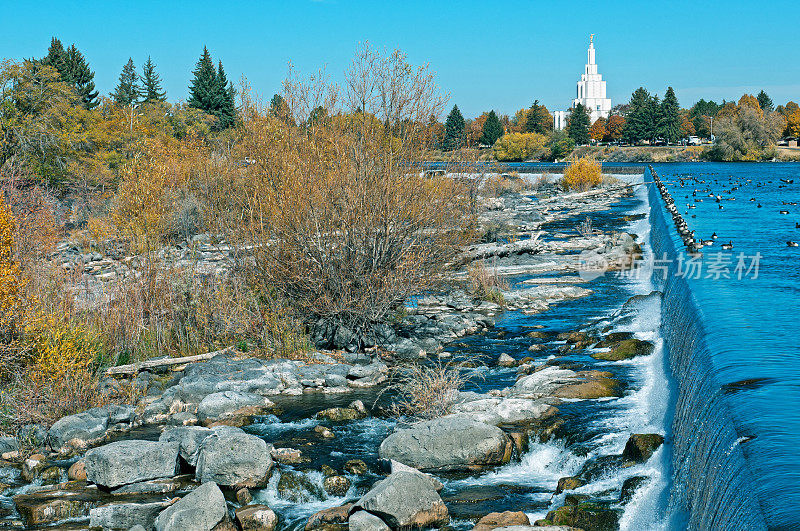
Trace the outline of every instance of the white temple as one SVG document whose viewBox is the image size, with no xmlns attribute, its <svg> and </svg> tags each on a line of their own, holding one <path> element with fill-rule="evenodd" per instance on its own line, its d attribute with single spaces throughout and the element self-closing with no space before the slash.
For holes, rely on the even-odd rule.
<svg viewBox="0 0 800 531">
<path fill-rule="evenodd" d="M 588 50 L 588 59 L 585 70 L 577 84 L 576 91 L 576 97 L 572 103 L 572 109 L 579 103 L 585 106 L 590 114 L 592 124 L 600 117 L 608 118 L 611 110 L 611 99 L 606 97 L 606 82 L 598 72 L 595 60 L 595 51 L 592 33 Z M 554 129 L 565 129 L 569 111 L 555 111 L 554 116 Z"/>
</svg>

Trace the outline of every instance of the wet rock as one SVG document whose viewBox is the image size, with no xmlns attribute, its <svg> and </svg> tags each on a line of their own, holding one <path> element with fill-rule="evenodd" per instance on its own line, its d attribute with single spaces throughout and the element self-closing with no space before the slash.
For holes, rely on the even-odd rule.
<svg viewBox="0 0 800 531">
<path fill-rule="evenodd" d="M 410 428 L 397 431 L 386 438 L 380 445 L 379 456 L 385 459 L 392 459 L 421 470 L 435 471 L 479 470 L 489 466 L 504 464 L 510 460 L 513 444 L 508 436 L 499 428 L 473 419 L 467 414 L 456 414 L 420 423 Z"/>
<path fill-rule="evenodd" d="M 183 426 L 179 427 L 168 428 L 160 436 L 158 441 L 165 442 L 177 442 L 179 445 L 179 455 L 186 463 L 192 467 L 196 466 L 201 446 L 206 437 L 214 433 L 213 429 L 195 426 Z"/>
<path fill-rule="evenodd" d="M 112 443 L 88 451 L 84 459 L 87 479 L 96 484 L 110 488 L 152 479 L 174 476 L 177 471 L 178 443 L 172 442 L 158 442 L 138 440 L 127 440 Z"/>
<path fill-rule="evenodd" d="M 225 429 L 217 431 L 203 440 L 197 461 L 196 476 L 201 483 L 213 482 L 219 485 L 241 488 L 265 487 L 273 467 L 273 463 L 270 453 L 270 445 L 260 438 L 237 429 Z"/>
<path fill-rule="evenodd" d="M 227 517 L 227 506 L 223 495 L 216 483 L 205 483 L 159 514 L 155 522 L 155 530 L 162 531 L 210 530 Z"/>
<path fill-rule="evenodd" d="M 6 436 L 0 436 L 0 454 L 16 451 L 18 450 L 18 443 L 16 437 Z"/>
<path fill-rule="evenodd" d="M 45 468 L 39 475 L 39 478 L 44 485 L 50 485 L 59 483 L 61 479 L 62 471 L 61 467 L 54 466 Z"/>
<path fill-rule="evenodd" d="M 506 353 L 502 353 L 498 358 L 497 365 L 503 367 L 514 367 L 518 364 L 515 359 Z"/>
<path fill-rule="evenodd" d="M 190 490 L 196 486 L 193 475 L 185 474 L 169 478 L 157 479 L 125 485 L 114 490 L 111 494 L 117 496 L 140 495 L 164 494 Z"/>
<path fill-rule="evenodd" d="M 382 519 L 375 515 L 364 511 L 357 511 L 349 517 L 348 524 L 349 531 L 388 531 L 390 529 Z"/>
<path fill-rule="evenodd" d="M 601 341 L 597 343 L 597 347 L 607 348 L 614 347 L 622 341 L 635 338 L 633 332 L 613 332 L 606 335 Z"/>
<path fill-rule="evenodd" d="M 359 510 L 366 511 L 380 517 L 387 525 L 393 528 L 404 527 L 440 527 L 447 524 L 449 520 L 447 508 L 429 480 L 418 474 L 401 471 L 393 473 L 385 479 L 376 483 L 371 490 L 355 503 L 351 511 L 351 516 Z"/>
<path fill-rule="evenodd" d="M 137 524 L 139 524 L 149 529 L 153 528 L 157 515 L 170 504 L 167 502 L 154 502 L 152 503 L 116 503 L 103 505 L 90 509 L 90 527 L 101 527 L 104 529 L 128 529 Z"/>
<path fill-rule="evenodd" d="M 318 434 L 322 437 L 328 439 L 335 438 L 335 434 L 326 426 L 319 425 L 314 428 L 314 432 Z"/>
<path fill-rule="evenodd" d="M 294 465 L 310 461 L 308 458 L 305 458 L 300 450 L 292 448 L 273 448 L 271 452 L 272 459 L 281 464 Z"/>
<path fill-rule="evenodd" d="M 527 515 L 523 512 L 506 511 L 504 512 L 492 512 L 481 518 L 474 527 L 472 531 L 489 531 L 494 529 L 512 526 L 530 526 L 530 521 Z"/>
<path fill-rule="evenodd" d="M 633 476 L 635 477 L 630 477 L 625 480 L 622 485 L 619 501 L 622 505 L 628 503 L 633 497 L 638 489 L 643 485 L 649 482 L 649 478 L 645 476 Z"/>
<path fill-rule="evenodd" d="M 339 497 L 345 496 L 350 487 L 351 483 L 345 476 L 338 475 L 334 475 L 325 478 L 323 484 L 324 489 L 329 495 Z"/>
<path fill-rule="evenodd" d="M 623 458 L 636 463 L 641 463 L 647 461 L 652 455 L 661 445 L 664 441 L 664 437 L 659 434 L 632 434 L 626 444 L 623 454 Z"/>
<path fill-rule="evenodd" d="M 509 391 L 508 397 L 535 399 L 551 396 L 560 388 L 567 385 L 574 384 L 577 373 L 572 370 L 549 366 L 535 372 L 534 373 L 520 378 Z"/>
<path fill-rule="evenodd" d="M 248 505 L 252 502 L 253 498 L 248 488 L 242 488 L 236 491 L 236 498 L 237 502 L 242 506 Z"/>
<path fill-rule="evenodd" d="M 325 509 L 317 512 L 310 517 L 305 527 L 305 531 L 311 531 L 317 529 L 326 529 L 327 531 L 342 530 L 346 530 L 349 516 L 349 511 L 354 504 L 350 503 L 342 506 Z"/>
<path fill-rule="evenodd" d="M 341 422 L 361 419 L 366 417 L 366 414 L 359 411 L 353 408 L 335 407 L 321 411 L 316 414 L 316 419 L 327 420 L 333 422 Z"/>
<path fill-rule="evenodd" d="M 567 477 L 563 477 L 558 480 L 557 487 L 555 493 L 558 494 L 562 493 L 562 492 L 576 489 L 584 485 L 584 482 L 579 478 L 575 476 L 569 476 Z"/>
<path fill-rule="evenodd" d="M 637 356 L 648 355 L 652 353 L 654 349 L 654 345 L 650 342 L 644 341 L 637 339 L 627 339 L 620 342 L 608 352 L 595 352 L 590 355 L 596 359 L 608 361 L 617 361 L 629 359 Z"/>
<path fill-rule="evenodd" d="M 391 460 L 390 463 L 390 470 L 392 474 L 399 472 L 406 472 L 419 475 L 431 483 L 432 487 L 438 492 L 442 492 L 444 485 L 436 478 L 429 474 L 421 472 L 415 468 L 408 466 L 397 461 Z"/>
<path fill-rule="evenodd" d="M 547 514 L 546 520 L 552 525 L 570 526 L 579 528 L 588 531 L 613 531 L 618 530 L 619 512 L 602 504 L 588 502 L 584 502 L 577 505 L 566 505 Z"/>
<path fill-rule="evenodd" d="M 305 503 L 320 500 L 324 498 L 324 493 L 322 488 L 312 482 L 308 477 L 301 473 L 291 472 L 282 472 L 277 485 L 277 490 L 280 497 L 286 500 L 296 503 Z"/>
<path fill-rule="evenodd" d="M 72 464 L 67 471 L 67 475 L 69 480 L 86 480 L 87 476 L 86 475 L 85 463 L 83 459 L 81 459 Z"/>
<path fill-rule="evenodd" d="M 198 418 L 203 425 L 208 426 L 217 425 L 242 426 L 250 422 L 254 416 L 265 414 L 274 407 L 273 403 L 264 396 L 234 391 L 225 391 L 211 394 L 202 399 L 198 406 Z"/>
<path fill-rule="evenodd" d="M 620 384 L 616 379 L 610 377 L 611 373 L 596 371 L 586 371 L 588 372 L 579 373 L 577 378 L 571 383 L 562 386 L 553 392 L 553 396 L 559 398 L 590 399 L 609 397 L 618 397 L 622 396 L 622 392 Z"/>
<path fill-rule="evenodd" d="M 246 505 L 236 510 L 235 514 L 236 520 L 241 527 L 242 531 L 272 531 L 277 527 L 278 519 L 277 515 L 268 506 L 262 505 Z"/>
<path fill-rule="evenodd" d="M 88 516 L 90 509 L 100 503 L 98 497 L 89 497 L 77 496 L 73 493 L 66 492 L 62 493 L 53 492 L 46 495 L 40 493 L 14 496 L 14 502 L 26 525 L 30 527 L 39 525 L 50 524 L 69 518 L 82 518 Z"/>
<path fill-rule="evenodd" d="M 366 474 L 368 470 L 368 466 L 363 460 L 357 459 L 353 459 L 346 462 L 343 467 L 345 472 L 355 475 L 361 475 Z"/>
<path fill-rule="evenodd" d="M 475 420 L 493 425 L 527 424 L 554 414 L 558 409 L 543 401 L 517 398 L 487 398 L 459 403 L 453 407 L 453 412 L 467 414 Z"/>
</svg>

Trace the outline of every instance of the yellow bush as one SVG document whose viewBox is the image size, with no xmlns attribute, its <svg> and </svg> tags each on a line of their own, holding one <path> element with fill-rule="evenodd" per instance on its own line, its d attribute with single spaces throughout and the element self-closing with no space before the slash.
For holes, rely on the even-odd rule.
<svg viewBox="0 0 800 531">
<path fill-rule="evenodd" d="M 587 156 L 572 161 L 566 169 L 560 182 L 563 188 L 568 191 L 572 190 L 585 191 L 600 185 L 602 181 L 602 171 L 600 163 Z"/>
<path fill-rule="evenodd" d="M 24 332 L 24 343 L 30 359 L 29 373 L 31 380 L 41 384 L 57 382 L 87 374 L 89 367 L 99 351 L 98 337 L 82 325 L 70 321 L 55 315 L 51 314 L 36 317 L 26 324 Z"/>
<path fill-rule="evenodd" d="M 21 301 L 21 290 L 20 269 L 14 255 L 15 242 L 13 233 L 14 229 L 13 219 L 0 197 L 0 335 L 5 342 L 12 340 L 15 334 Z"/>
<path fill-rule="evenodd" d="M 495 158 L 499 161 L 522 161 L 534 158 L 539 158 L 545 154 L 547 150 L 546 146 L 547 138 L 545 135 L 534 133 L 508 133 L 497 140 L 493 148 Z"/>
</svg>

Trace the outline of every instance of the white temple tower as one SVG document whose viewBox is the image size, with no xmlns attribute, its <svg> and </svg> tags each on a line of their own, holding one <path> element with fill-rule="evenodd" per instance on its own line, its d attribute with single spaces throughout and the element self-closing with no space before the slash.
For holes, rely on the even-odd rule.
<svg viewBox="0 0 800 531">
<path fill-rule="evenodd" d="M 585 106 L 590 114 L 592 124 L 600 117 L 608 118 L 611 110 L 611 99 L 606 97 L 606 82 L 598 72 L 595 57 L 595 51 L 592 33 L 587 54 L 587 62 L 585 70 L 577 84 L 576 91 L 576 97 L 572 103 L 572 109 L 579 103 Z M 557 110 L 554 114 L 554 125 L 556 129 L 562 129 L 566 126 L 567 112 Z"/>
</svg>

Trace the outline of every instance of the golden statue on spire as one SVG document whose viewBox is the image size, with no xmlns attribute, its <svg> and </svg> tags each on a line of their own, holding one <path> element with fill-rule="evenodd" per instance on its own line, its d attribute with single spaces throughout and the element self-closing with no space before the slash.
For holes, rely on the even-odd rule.
<svg viewBox="0 0 800 531">
<path fill-rule="evenodd" d="M 591 34 L 590 35 L 590 44 L 594 43 L 593 42 L 593 39 L 594 33 L 593 33 Z"/>
</svg>

